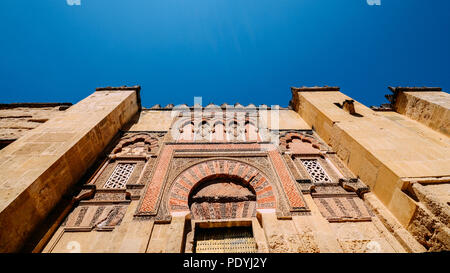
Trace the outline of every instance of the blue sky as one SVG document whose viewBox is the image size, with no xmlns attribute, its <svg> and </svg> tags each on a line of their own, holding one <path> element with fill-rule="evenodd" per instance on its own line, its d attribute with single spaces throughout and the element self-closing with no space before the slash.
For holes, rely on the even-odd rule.
<svg viewBox="0 0 450 273">
<path fill-rule="evenodd" d="M 30 1 L 18 0 L 1 0 L 0 5 L 0 103 L 23 102 L 77 102 L 92 93 L 97 86 L 142 85 L 142 102 L 144 106 L 188 103 L 193 104 L 193 96 L 202 96 L 204 106 L 208 103 L 275 104 L 287 106 L 291 96 L 290 86 L 339 85 L 342 92 L 369 106 L 385 103 L 384 94 L 389 93 L 386 86 L 441 86 L 448 92 L 450 85 L 450 15 L 450 0 L 381 0 L 381 6 L 369 6 L 365 0 L 129 0 L 81 0 L 81 6 L 69 6 L 65 0 Z"/>
</svg>

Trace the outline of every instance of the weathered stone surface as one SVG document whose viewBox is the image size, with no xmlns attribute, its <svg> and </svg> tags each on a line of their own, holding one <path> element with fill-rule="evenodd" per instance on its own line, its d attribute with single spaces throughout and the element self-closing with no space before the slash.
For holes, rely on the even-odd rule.
<svg viewBox="0 0 450 273">
<path fill-rule="evenodd" d="M 392 253 L 396 252 L 394 248 L 389 244 L 385 237 L 381 234 L 373 223 L 368 221 L 368 222 L 339 223 L 332 223 L 331 226 L 335 232 L 335 233 L 342 248 L 346 253 Z"/>
<path fill-rule="evenodd" d="M 400 223 L 392 214 L 380 201 L 373 193 L 367 193 L 364 195 L 364 199 L 368 205 L 391 234 L 393 234 L 397 241 L 401 244 L 403 248 L 409 252 L 425 252 L 426 248 L 417 241 Z"/>
<path fill-rule="evenodd" d="M 413 92 L 403 91 L 398 91 L 396 95 L 396 100 L 393 108 L 398 112 L 412 119 L 416 120 L 437 131 L 449 137 L 450 135 L 450 94 L 438 91 L 422 91 L 418 90 Z"/>
<path fill-rule="evenodd" d="M 394 215 L 403 226 L 407 227 L 418 209 L 418 204 L 402 190 L 407 183 L 406 179 L 432 177 L 447 177 L 450 173 L 450 143 L 447 136 L 437 133 L 432 128 L 437 128 L 430 125 L 430 128 L 406 116 L 390 114 L 386 112 L 376 112 L 355 101 L 354 106 L 355 112 L 359 115 L 353 115 L 336 105 L 351 98 L 334 89 L 316 90 L 293 88 L 292 106 L 302 117 L 333 149 L 354 174 L 362 180 Z M 421 97 L 423 103 L 436 104 L 436 109 L 448 109 L 447 94 L 441 94 L 437 97 L 433 97 L 430 92 L 425 92 L 429 95 Z M 427 119 L 435 120 L 436 124 L 446 127 L 449 120 L 443 113 L 438 116 L 426 114 Z M 421 94 L 413 92 L 416 96 Z"/>
<path fill-rule="evenodd" d="M 412 188 L 414 192 L 418 198 L 433 215 L 441 222 L 448 227 L 450 227 L 450 206 L 449 208 L 450 200 L 450 183 L 446 183 L 428 184 L 422 185 L 417 182 L 412 184 Z"/>
<path fill-rule="evenodd" d="M 30 130 L 36 128 L 50 119 L 66 111 L 71 105 L 70 103 L 16 103 L 12 104 L 0 104 L 0 149 L 24 135 Z"/>
<path fill-rule="evenodd" d="M 19 139 L 0 151 L 0 163 L 2 171 L 0 175 L 1 186 L 0 201 L 0 251 L 7 252 L 18 251 L 36 227 L 43 221 L 65 193 L 74 185 L 94 162 L 122 126 L 124 126 L 138 110 L 136 91 L 98 91 L 40 126 L 28 132 Z"/>
<path fill-rule="evenodd" d="M 449 218 L 448 210 L 448 206 L 442 207 L 434 203 L 426 202 L 427 205 L 419 204 L 419 205 L 408 227 L 408 231 L 410 231 L 420 243 L 430 251 L 441 251 L 450 249 L 450 230 L 448 221 L 442 222 L 440 220 Z M 432 213 L 427 207 L 428 207 L 434 210 L 435 214 Z"/>
<path fill-rule="evenodd" d="M 312 199 L 310 195 L 305 196 L 305 200 L 308 206 L 311 210 L 311 215 L 299 216 L 294 216 L 293 221 L 300 235 L 301 234 L 306 233 L 305 236 L 301 235 L 301 240 L 303 241 L 307 238 L 308 243 L 306 244 L 310 247 L 302 246 L 302 252 L 321 253 L 341 253 L 343 252 L 342 248 L 337 239 L 336 235 L 332 229 L 329 222 L 321 215 L 319 210 L 315 203 Z"/>
<path fill-rule="evenodd" d="M 181 253 L 183 248 L 183 238 L 184 234 L 185 220 L 188 215 L 185 213 L 176 213 L 172 215 L 172 220 L 168 228 L 168 234 L 166 242 L 166 247 L 164 252 L 167 253 Z"/>
<path fill-rule="evenodd" d="M 407 116 L 394 112 L 375 112 L 343 95 L 336 87 L 293 88 L 292 109 L 274 107 L 258 112 L 252 104 L 246 107 L 236 103 L 230 119 L 210 117 L 228 106 L 219 107 L 212 104 L 200 109 L 208 113 L 201 122 L 191 123 L 193 118 L 172 114 L 173 105 L 157 106 L 139 112 L 139 98 L 131 87 L 100 88 L 88 98 L 55 116 L 0 151 L 0 182 L 0 227 L 0 243 L 1 251 L 17 251 L 35 227 L 43 221 L 62 195 L 78 181 L 81 189 L 40 242 L 46 252 L 195 252 L 200 229 L 218 228 L 207 234 L 223 235 L 222 231 L 229 227 L 242 227 L 226 233 L 243 239 L 248 245 L 235 248 L 260 252 L 327 253 L 419 252 L 449 250 L 448 182 L 450 141 L 447 136 Z M 183 137 L 177 138 L 172 131 L 177 122 L 182 122 L 181 131 Z M 235 122 L 239 114 L 249 114 L 242 128 Z M 94 163 L 93 174 L 80 180 L 82 174 Z M 208 249 L 208 237 L 201 238 L 203 250 Z M 258 119 L 264 128 L 257 128 L 253 122 Z M 258 133 L 256 138 L 250 138 L 251 133 Z"/>
<path fill-rule="evenodd" d="M 216 182 L 203 187 L 195 193 L 192 197 L 193 199 L 212 200 L 210 201 L 223 199 L 230 200 L 236 200 L 243 201 L 252 200 L 256 200 L 255 194 L 245 187 L 236 183 L 224 181 L 225 182 L 219 182 L 213 181 Z"/>
<path fill-rule="evenodd" d="M 153 228 L 153 221 L 142 221 L 132 218 L 138 202 L 138 200 L 131 203 L 126 212 L 122 223 L 113 230 L 109 231 L 93 231 L 89 232 L 85 230 L 75 231 L 71 231 L 65 230 L 65 226 L 61 226 L 46 246 L 43 252 L 62 253 L 72 253 L 76 252 L 91 253 L 105 253 L 109 252 L 134 253 L 142 253 L 146 251 L 151 232 Z"/>
</svg>

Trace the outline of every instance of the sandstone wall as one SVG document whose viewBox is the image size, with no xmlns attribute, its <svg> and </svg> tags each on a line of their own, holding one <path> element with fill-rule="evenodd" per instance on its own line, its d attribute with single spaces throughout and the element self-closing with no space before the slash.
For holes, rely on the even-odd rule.
<svg viewBox="0 0 450 273">
<path fill-rule="evenodd" d="M 73 106 L 68 110 L 51 118 L 47 122 L 36 128 L 29 131 L 20 138 L 0 151 L 0 188 L 0 252 L 10 252 L 19 251 L 36 227 L 42 223 L 61 198 L 82 176 L 85 172 L 95 161 L 119 130 L 135 115 L 139 108 L 137 90 L 132 90 L 98 91 Z"/>
<path fill-rule="evenodd" d="M 148 109 L 143 109 L 133 124 L 128 130 L 131 131 L 169 131 L 169 130 L 173 124 L 174 118 L 172 111 L 169 109 L 162 110 Z M 277 111 L 278 115 L 272 114 L 271 110 L 267 110 L 266 114 L 261 116 L 262 126 L 272 129 L 289 130 L 287 129 L 300 130 L 311 130 L 311 127 L 301 118 L 299 114 L 292 110 L 283 108 L 278 110 Z M 277 120 L 271 121 L 275 116 Z"/>
<path fill-rule="evenodd" d="M 344 101 L 352 99 L 335 89 L 319 88 L 293 88 L 293 106 L 305 121 L 336 151 L 338 155 L 350 169 L 367 184 L 379 199 L 383 203 L 402 225 L 412 231 L 418 220 L 422 205 L 411 189 L 410 184 L 414 181 L 420 180 L 424 183 L 448 183 L 450 175 L 450 149 L 448 137 L 436 132 L 432 129 L 418 122 L 400 114 L 381 112 L 376 112 L 357 102 L 353 102 L 356 113 L 352 114 L 341 107 Z M 428 226 L 429 236 L 435 239 L 436 248 L 449 248 L 448 241 L 449 234 L 444 229 Z M 415 232 L 417 239 L 426 236 Z"/>
<path fill-rule="evenodd" d="M 0 163 L 7 171 L 2 177 L 0 225 L 8 228 L 0 232 L 0 251 L 17 251 L 35 227 L 44 220 L 63 193 L 72 186 L 98 157 L 109 143 L 118 145 L 107 158 L 108 164 L 100 165 L 92 180 L 79 182 L 87 183 L 76 198 L 77 204 L 68 211 L 64 221 L 45 246 L 43 252 L 161 252 L 176 253 L 193 251 L 193 235 L 197 224 L 203 224 L 185 212 L 171 212 L 171 218 L 140 214 L 140 199 L 161 156 L 158 151 L 169 138 L 163 133 L 169 130 L 174 121 L 171 111 L 166 109 L 145 109 L 136 115 L 139 107 L 138 97 L 133 89 L 98 91 L 62 114 L 33 130 L 0 152 L 0 157 L 7 163 Z M 293 92 L 293 105 L 296 110 L 280 109 L 277 129 L 269 111 L 265 122 L 269 128 L 306 134 L 291 146 L 304 152 L 326 154 L 329 158 L 320 162 L 334 164 L 325 168 L 335 180 L 353 178 L 357 175 L 373 191 L 351 197 L 342 188 L 343 195 L 337 198 L 357 200 L 360 208 L 365 207 L 369 217 L 331 219 L 320 203 L 320 196 L 298 186 L 307 210 L 291 214 L 289 210 L 281 214 L 274 209 L 258 209 L 255 217 L 231 220 L 234 224 L 251 226 L 259 252 L 346 252 L 418 252 L 448 249 L 448 198 L 447 189 L 449 141 L 447 137 L 422 124 L 403 115 L 391 112 L 375 112 L 356 102 L 353 107 L 342 107 L 343 102 L 352 103 L 348 97 L 336 90 L 308 92 Z M 102 187 L 117 165 L 116 159 L 123 162 L 139 160 L 126 188 L 109 190 Z M 287 164 L 284 176 L 297 182 L 306 178 L 304 173 L 294 174 L 293 168 Z M 322 142 L 328 143 L 354 174 L 333 159 L 335 153 Z M 331 210 L 348 213 L 355 208 L 334 205 Z M 295 149 L 288 151 L 279 148 L 274 152 L 288 157 Z M 118 143 L 111 142 L 120 129 L 125 130 Z M 293 194 L 278 192 L 277 200 Z M 275 166 L 265 166 L 266 169 L 281 168 L 282 160 Z M 314 139 L 311 130 L 317 132 L 323 139 Z M 183 170 L 183 166 L 171 165 L 171 169 Z M 198 152 L 207 157 L 203 146 Z M 279 181 L 272 176 L 271 183 Z M 163 191 L 155 197 L 165 196 Z"/>
<path fill-rule="evenodd" d="M 77 231 L 64 231 L 64 227 L 60 227 L 55 233 L 52 238 L 46 246 L 43 252 L 62 253 L 111 253 L 115 252 L 124 253 L 142 253 L 146 252 L 152 231 L 158 233 L 154 227 L 154 221 L 146 221 L 132 220 L 139 201 L 132 201 L 128 207 L 121 224 L 112 231 L 87 231 L 83 232 Z M 166 242 L 161 243 L 165 245 Z"/>
<path fill-rule="evenodd" d="M 27 132 L 39 126 L 47 121 L 51 118 L 58 115 L 68 109 L 72 105 L 69 103 L 14 103 L 10 104 L 0 104 L 0 149 L 24 135 Z"/>
<path fill-rule="evenodd" d="M 424 251 L 424 248 L 410 249 L 403 246 L 397 240 L 375 216 L 373 221 L 331 223 L 327 222 L 315 206 L 312 200 L 308 198 L 308 205 L 312 205 L 312 214 L 308 216 L 295 216 L 291 219 L 278 219 L 274 212 L 266 211 L 261 211 L 251 221 L 252 230 L 257 244 L 257 252 L 262 253 L 363 253 L 380 252 L 391 253 Z M 59 228 L 45 248 L 43 252 L 62 253 L 78 252 L 91 253 L 129 252 L 134 253 L 177 253 L 184 252 L 189 253 L 193 251 L 193 236 L 192 232 L 196 223 L 187 220 L 186 216 L 173 217 L 171 223 L 156 223 L 152 220 L 141 220 L 133 216 L 136 210 L 138 201 L 132 201 L 129 206 L 121 224 L 111 231 L 70 231 Z M 235 219 L 234 221 L 248 221 L 248 219 Z M 187 225 L 193 226 L 187 230 Z"/>
<path fill-rule="evenodd" d="M 450 94 L 438 91 L 415 91 L 411 92 L 405 91 L 398 91 L 395 102 L 394 109 L 399 113 L 405 115 L 410 118 L 416 120 L 437 131 L 449 137 L 450 135 Z"/>
<path fill-rule="evenodd" d="M 240 219 L 233 219 L 225 224 L 251 225 L 257 247 L 257 251 L 263 253 L 272 252 L 276 253 L 297 252 L 305 253 L 376 252 L 420 252 L 425 251 L 395 218 L 385 221 L 396 228 L 389 230 L 381 220 L 379 214 L 386 218 L 386 210 L 376 197 L 373 201 L 377 207 L 376 215 L 362 221 L 343 220 L 339 222 L 330 222 L 322 213 L 310 194 L 304 193 L 304 197 L 308 211 L 300 215 L 279 217 L 274 209 L 259 209 L 255 217 Z M 206 225 L 209 223 L 194 220 L 186 212 L 173 213 L 171 219 L 160 219 L 155 222 L 154 218 L 138 216 L 139 201 L 132 198 L 121 221 L 113 228 L 107 230 L 98 227 L 102 222 L 97 219 L 100 224 L 92 224 L 92 210 L 88 210 L 85 214 L 80 214 L 79 207 L 74 209 L 68 220 L 68 225 L 60 227 L 45 248 L 43 252 L 133 252 L 166 253 L 193 252 L 193 241 L 196 224 Z M 132 135 L 134 131 L 166 131 L 170 129 L 169 123 L 173 122 L 169 110 L 144 110 L 129 129 L 128 133 Z M 309 131 L 312 129 L 294 110 L 280 110 L 280 129 L 287 130 Z M 133 194 L 134 184 L 149 183 L 151 176 L 147 176 L 146 171 L 141 170 L 144 174 L 134 174 L 135 179 L 139 177 L 139 182 L 132 182 L 126 190 Z M 146 163 L 150 169 L 155 168 L 154 161 L 150 160 Z M 75 228 L 69 228 L 70 224 L 78 220 L 80 224 Z M 209 225 L 218 224 L 214 220 Z M 94 201 L 85 200 L 93 205 Z M 158 158 L 162 154 L 154 154 Z M 99 184 L 97 192 L 102 188 Z M 270 127 L 272 123 L 266 120 Z M 277 198 L 283 198 L 280 194 Z M 397 236 L 394 232 L 402 235 Z"/>
</svg>

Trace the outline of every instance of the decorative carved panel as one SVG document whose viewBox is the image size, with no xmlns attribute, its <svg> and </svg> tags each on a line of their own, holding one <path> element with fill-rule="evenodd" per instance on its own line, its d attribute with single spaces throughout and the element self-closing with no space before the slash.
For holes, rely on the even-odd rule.
<svg viewBox="0 0 450 273">
<path fill-rule="evenodd" d="M 62 225 L 65 227 L 65 230 L 90 230 L 94 229 L 99 230 L 112 230 L 115 226 L 120 224 L 127 209 L 127 205 L 81 205 L 76 207 L 72 213 L 66 218 Z"/>
<path fill-rule="evenodd" d="M 318 207 L 322 215 L 330 222 L 357 221 L 370 221 L 372 216 L 372 212 L 367 208 L 361 199 L 354 195 L 341 196 L 339 195 L 334 196 L 330 195 L 322 197 L 314 197 L 314 200 Z"/>
<path fill-rule="evenodd" d="M 317 159 L 301 159 L 301 162 L 306 169 L 308 173 L 312 179 L 314 183 L 331 183 L 332 181 L 320 164 Z"/>
<path fill-rule="evenodd" d="M 116 167 L 111 175 L 103 187 L 104 188 L 112 189 L 116 189 L 125 188 L 125 186 L 129 179 L 134 169 L 136 164 L 130 163 L 118 163 Z"/>
<path fill-rule="evenodd" d="M 262 138 L 257 127 L 257 117 L 252 117 L 247 114 L 240 117 L 225 117 L 215 116 L 213 112 L 211 117 L 203 116 L 201 118 L 187 117 L 183 117 L 175 121 L 172 129 L 178 130 L 178 138 L 173 140 L 185 142 L 211 142 L 209 141 L 215 142 L 219 141 L 232 142 L 261 141 Z"/>
<path fill-rule="evenodd" d="M 165 133 L 149 133 L 126 133 L 120 140 L 114 148 L 111 154 L 111 158 L 124 157 L 146 157 L 157 152 L 159 148 L 159 143 Z"/>
</svg>

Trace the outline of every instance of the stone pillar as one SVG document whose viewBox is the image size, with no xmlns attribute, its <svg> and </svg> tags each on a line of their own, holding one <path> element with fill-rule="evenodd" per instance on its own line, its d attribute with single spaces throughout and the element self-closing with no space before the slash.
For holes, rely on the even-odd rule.
<svg viewBox="0 0 450 273">
<path fill-rule="evenodd" d="M 282 234 L 278 229 L 276 213 L 274 209 L 257 209 L 257 217 L 261 223 L 266 237 L 269 249 L 269 252 L 278 252 L 279 248 L 283 246 L 284 242 Z"/>
<path fill-rule="evenodd" d="M 154 220 L 150 220 L 134 219 L 134 214 L 136 210 L 139 201 L 135 200 L 130 205 L 124 218 L 119 226 L 116 226 L 115 235 L 113 238 L 114 243 L 119 246 L 114 248 L 114 252 L 123 253 L 145 253 L 149 242 L 154 223 Z"/>
<path fill-rule="evenodd" d="M 291 220 L 278 220 L 274 209 L 257 209 L 257 217 L 261 224 L 263 228 L 267 241 L 269 252 L 276 253 L 301 252 L 301 249 L 299 237 L 296 233 L 295 228 Z"/>
<path fill-rule="evenodd" d="M 69 191 L 72 187 L 92 165 L 108 144 L 118 132 L 139 110 L 139 87 L 124 87 L 120 88 L 107 88 L 99 89 L 94 93 L 73 106 L 65 112 L 49 120 L 37 128 L 30 131 L 16 141 L 0 151 L 0 217 L 0 252 L 15 252 L 20 251 L 24 244 L 35 230 L 46 218 L 65 193 Z"/>
<path fill-rule="evenodd" d="M 184 230 L 186 219 L 189 215 L 189 212 L 181 212 L 177 213 L 172 213 L 172 219 L 170 224 L 168 228 L 166 246 L 165 253 L 181 253 L 183 249 L 184 235 Z"/>
<path fill-rule="evenodd" d="M 266 237 L 265 236 L 264 231 L 259 222 L 256 218 L 252 218 L 252 227 L 253 235 L 257 245 L 257 249 L 258 253 L 269 253 L 269 249 L 267 243 Z"/>
</svg>

